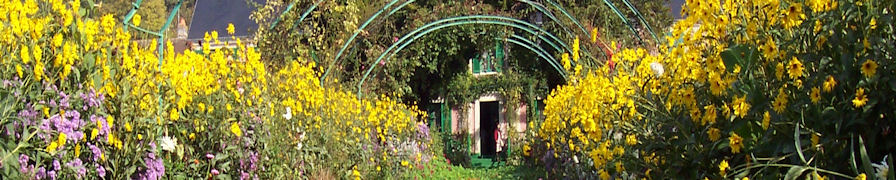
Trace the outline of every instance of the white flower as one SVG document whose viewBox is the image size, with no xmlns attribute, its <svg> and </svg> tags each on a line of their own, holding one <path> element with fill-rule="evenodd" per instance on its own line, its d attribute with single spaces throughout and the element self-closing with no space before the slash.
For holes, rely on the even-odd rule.
<svg viewBox="0 0 896 180">
<path fill-rule="evenodd" d="M 663 75 L 664 73 L 664 69 L 662 64 L 655 62 L 649 64 L 651 68 L 658 77 Z"/>
<path fill-rule="evenodd" d="M 579 161 L 577 157 L 577 156 L 574 155 L 573 158 L 574 163 L 577 164 L 579 163 Z"/>
<path fill-rule="evenodd" d="M 177 140 L 176 138 L 172 138 L 168 136 L 164 136 L 160 140 L 159 139 L 162 150 L 172 152 L 174 151 L 177 144 Z"/>
<path fill-rule="evenodd" d="M 282 115 L 285 119 L 290 120 L 291 120 L 292 116 L 291 109 L 290 107 L 286 107 L 286 113 Z"/>
<path fill-rule="evenodd" d="M 889 174 L 889 166 L 886 162 L 886 160 L 888 157 L 888 155 L 886 155 L 883 159 L 880 164 L 874 163 L 872 163 L 873 168 L 874 166 L 875 171 L 875 175 L 877 178 L 878 179 L 887 179 L 887 177 Z"/>
</svg>

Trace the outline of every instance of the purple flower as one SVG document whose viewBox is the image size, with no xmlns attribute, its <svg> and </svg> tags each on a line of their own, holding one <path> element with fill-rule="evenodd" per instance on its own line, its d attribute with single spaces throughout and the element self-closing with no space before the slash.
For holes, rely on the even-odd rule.
<svg viewBox="0 0 896 180">
<path fill-rule="evenodd" d="M 83 165 L 82 161 L 80 159 L 76 159 L 72 161 L 71 161 L 65 165 L 71 168 L 75 171 L 77 176 L 79 179 L 83 176 L 86 175 L 86 169 Z"/>
<path fill-rule="evenodd" d="M 98 147 L 90 143 L 87 143 L 88 147 L 91 151 L 93 155 L 93 160 L 94 162 L 98 162 L 101 154 L 103 154 L 102 150 Z"/>
<path fill-rule="evenodd" d="M 216 169 L 212 169 L 211 172 L 213 176 L 216 176 L 220 174 L 220 172 Z"/>
<path fill-rule="evenodd" d="M 208 155 L 207 153 L 205 157 L 210 160 L 214 158 L 215 156 L 209 153 Z"/>
<path fill-rule="evenodd" d="M 47 175 L 47 171 L 45 167 L 39 167 L 36 172 L 35 175 L 34 179 L 45 179 Z"/>
<path fill-rule="evenodd" d="M 161 158 L 155 157 L 157 156 L 152 152 L 156 152 L 156 147 L 155 143 L 151 142 L 150 144 L 151 150 L 144 159 L 145 165 L 146 168 L 142 170 L 137 174 L 138 178 L 136 179 L 147 180 L 157 180 L 161 178 L 165 173 L 165 169 L 164 164 Z"/>
<path fill-rule="evenodd" d="M 98 176 L 103 177 L 105 177 L 106 172 L 104 167 L 98 164 L 95 164 L 96 168 L 97 167 L 96 171 L 97 171 Z"/>
<path fill-rule="evenodd" d="M 247 172 L 241 171 L 240 174 L 241 172 L 240 180 L 246 180 L 250 178 L 250 176 Z"/>
<path fill-rule="evenodd" d="M 33 167 L 28 165 L 29 158 L 30 160 L 29 156 L 25 155 L 26 154 L 21 154 L 18 160 L 18 161 L 20 165 L 20 172 L 22 173 L 26 173 L 30 172 Z"/>
</svg>

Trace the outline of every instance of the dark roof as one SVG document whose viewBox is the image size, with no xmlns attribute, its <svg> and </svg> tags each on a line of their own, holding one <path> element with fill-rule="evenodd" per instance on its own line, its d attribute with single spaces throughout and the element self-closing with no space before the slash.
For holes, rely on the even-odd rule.
<svg viewBox="0 0 896 180">
<path fill-rule="evenodd" d="M 197 0 L 195 5 L 191 24 L 190 25 L 187 39 L 203 39 L 206 32 L 217 31 L 220 38 L 229 37 L 226 29 L 229 23 L 233 24 L 235 28 L 234 36 L 241 37 L 251 35 L 249 31 L 254 32 L 258 27 L 254 20 L 249 18 L 250 14 L 256 9 L 245 0 Z M 266 0 L 249 0 L 263 5 Z"/>
<path fill-rule="evenodd" d="M 685 3 L 685 0 L 671 0 L 666 2 L 668 3 L 667 6 L 669 7 L 671 15 L 672 15 L 674 19 L 681 19 L 683 18 L 681 12 L 682 8 Z"/>
</svg>

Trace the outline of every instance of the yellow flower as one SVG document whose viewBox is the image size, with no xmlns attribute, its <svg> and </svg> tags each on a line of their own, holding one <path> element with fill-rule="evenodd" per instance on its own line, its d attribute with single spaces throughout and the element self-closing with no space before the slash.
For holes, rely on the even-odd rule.
<svg viewBox="0 0 896 180">
<path fill-rule="evenodd" d="M 705 111 L 704 115 L 702 119 L 702 124 L 704 124 L 708 123 L 713 124 L 716 122 L 717 112 L 716 108 L 712 104 L 704 107 Z"/>
<path fill-rule="evenodd" d="M 561 57 L 561 61 L 564 68 L 564 69 L 571 70 L 571 64 L 569 58 L 569 53 L 563 53 Z"/>
<path fill-rule="evenodd" d="M 823 84 L 824 87 L 823 88 L 824 92 L 828 92 L 832 91 L 834 87 L 835 87 L 837 83 L 835 79 L 830 75 L 828 75 L 824 83 Z"/>
<path fill-rule="evenodd" d="M 126 122 L 125 125 L 125 129 L 127 132 L 131 132 L 132 131 L 132 127 L 129 122 Z"/>
<path fill-rule="evenodd" d="M 74 149 L 75 155 L 76 157 L 80 155 L 81 146 L 80 144 L 76 144 L 75 148 Z"/>
<path fill-rule="evenodd" d="M 768 111 L 766 111 L 763 116 L 763 119 L 761 125 L 764 130 L 767 130 L 770 124 L 770 115 Z"/>
<path fill-rule="evenodd" d="M 862 65 L 861 69 L 861 73 L 865 76 L 870 78 L 871 77 L 875 75 L 878 65 L 875 61 L 868 59 L 870 60 L 866 60 Z"/>
<path fill-rule="evenodd" d="M 788 98 L 787 94 L 785 93 L 783 89 L 780 89 L 778 94 L 775 98 L 773 102 L 773 108 L 776 112 L 781 113 L 785 111 L 787 107 L 788 101 L 789 101 Z"/>
<path fill-rule="evenodd" d="M 592 28 L 591 33 L 591 41 L 592 43 L 596 43 L 597 42 L 598 30 L 597 28 Z"/>
<path fill-rule="evenodd" d="M 732 101 L 733 106 L 734 114 L 742 118 L 746 115 L 749 110 L 751 106 L 750 104 L 746 102 L 745 97 L 746 99 L 746 95 L 736 98 Z"/>
<path fill-rule="evenodd" d="M 172 108 L 169 113 L 169 116 L 172 121 L 177 121 L 179 118 L 179 113 L 176 108 Z"/>
<path fill-rule="evenodd" d="M 66 139 L 67 135 L 64 133 L 60 133 L 57 140 L 57 144 L 61 147 L 66 143 Z"/>
<path fill-rule="evenodd" d="M 818 102 L 820 99 L 820 92 L 819 88 L 815 87 L 814 87 L 811 89 L 810 98 L 813 104 L 814 103 L 818 103 Z"/>
<path fill-rule="evenodd" d="M 633 134 L 626 136 L 626 144 L 631 146 L 632 145 L 636 145 L 638 142 L 637 137 Z"/>
<path fill-rule="evenodd" d="M 783 24 L 787 30 L 788 29 L 800 25 L 805 18 L 805 14 L 803 14 L 802 5 L 801 3 L 791 3 L 791 4 L 785 13 L 784 23 Z"/>
<path fill-rule="evenodd" d="M 231 132 L 237 136 L 238 137 L 240 137 L 242 134 L 241 130 L 238 124 L 238 123 L 235 122 L 231 124 L 230 128 Z"/>
<path fill-rule="evenodd" d="M 877 25 L 876 18 L 872 18 L 870 22 L 869 21 L 869 26 L 872 30 L 876 29 Z"/>
<path fill-rule="evenodd" d="M 859 88 L 856 92 L 855 97 L 852 101 L 853 105 L 857 108 L 864 106 L 867 103 L 868 99 L 866 94 L 865 93 L 865 89 L 863 88 Z"/>
<path fill-rule="evenodd" d="M 19 78 L 23 78 L 23 68 L 20 66 L 22 65 L 16 64 L 16 72 Z"/>
<path fill-rule="evenodd" d="M 855 177 L 855 180 L 866 180 L 867 177 L 865 173 L 862 173 Z"/>
<path fill-rule="evenodd" d="M 792 57 L 792 60 L 789 62 L 788 67 L 788 74 L 790 78 L 795 79 L 796 79 L 802 76 L 804 67 L 800 60 L 799 61 L 796 57 Z"/>
<path fill-rule="evenodd" d="M 138 14 L 135 14 L 132 19 L 132 22 L 134 26 L 140 26 L 142 17 Z"/>
<path fill-rule="evenodd" d="M 732 132 L 730 137 L 729 138 L 729 145 L 731 148 L 732 153 L 737 153 L 741 152 L 741 148 L 743 147 L 742 141 L 744 140 L 737 134 Z"/>
<path fill-rule="evenodd" d="M 232 23 L 228 23 L 228 25 L 226 29 L 228 33 L 228 34 L 233 35 L 235 32 L 235 28 L 233 24 Z"/>
<path fill-rule="evenodd" d="M 106 118 L 107 124 L 108 124 L 110 128 L 112 128 L 114 124 L 114 118 L 113 116 L 109 116 Z"/>
<path fill-rule="evenodd" d="M 609 173 L 604 170 L 600 170 L 599 173 L 600 179 L 603 180 L 609 180 L 610 178 Z"/>
<path fill-rule="evenodd" d="M 707 133 L 711 141 L 715 141 L 719 139 L 720 137 L 720 130 L 716 128 L 709 128 L 711 129 L 707 130 Z"/>
<path fill-rule="evenodd" d="M 226 104 L 226 110 L 228 111 L 232 111 L 232 107 L 231 104 L 227 103 L 229 104 Z"/>
<path fill-rule="evenodd" d="M 720 173 L 722 176 L 726 176 L 727 172 L 727 169 L 729 169 L 729 165 L 727 160 L 723 160 L 718 166 L 720 171 Z"/>
<path fill-rule="evenodd" d="M 811 139 L 810 139 L 812 143 L 812 145 L 813 147 L 818 146 L 820 138 L 817 133 L 812 133 Z"/>
<path fill-rule="evenodd" d="M 98 134 L 98 130 L 99 129 L 93 128 L 91 132 L 91 139 L 95 139 Z"/>
<path fill-rule="evenodd" d="M 47 146 L 46 151 L 50 153 L 51 154 L 55 154 L 57 149 L 59 148 L 58 143 L 54 141 L 55 142 L 52 142 Z"/>
<path fill-rule="evenodd" d="M 26 64 L 29 64 L 31 60 L 30 54 L 28 46 L 21 46 L 20 53 L 21 60 Z"/>
<path fill-rule="evenodd" d="M 402 166 L 409 166 L 409 162 L 405 160 L 402 160 L 401 163 Z"/>
</svg>

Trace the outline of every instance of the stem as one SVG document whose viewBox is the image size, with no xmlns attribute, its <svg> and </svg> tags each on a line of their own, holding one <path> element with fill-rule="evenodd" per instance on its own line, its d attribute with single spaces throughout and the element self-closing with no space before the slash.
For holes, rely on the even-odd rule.
<svg viewBox="0 0 896 180">
<path fill-rule="evenodd" d="M 854 177 L 843 174 L 836 172 L 818 168 L 814 167 L 785 164 L 759 164 L 757 165 L 751 166 L 741 170 L 735 171 L 731 174 L 737 174 L 740 172 L 751 169 L 759 167 L 784 167 L 788 168 L 795 167 L 801 167 L 820 172 L 834 175 L 843 177 L 849 179 L 855 178 Z"/>
</svg>

